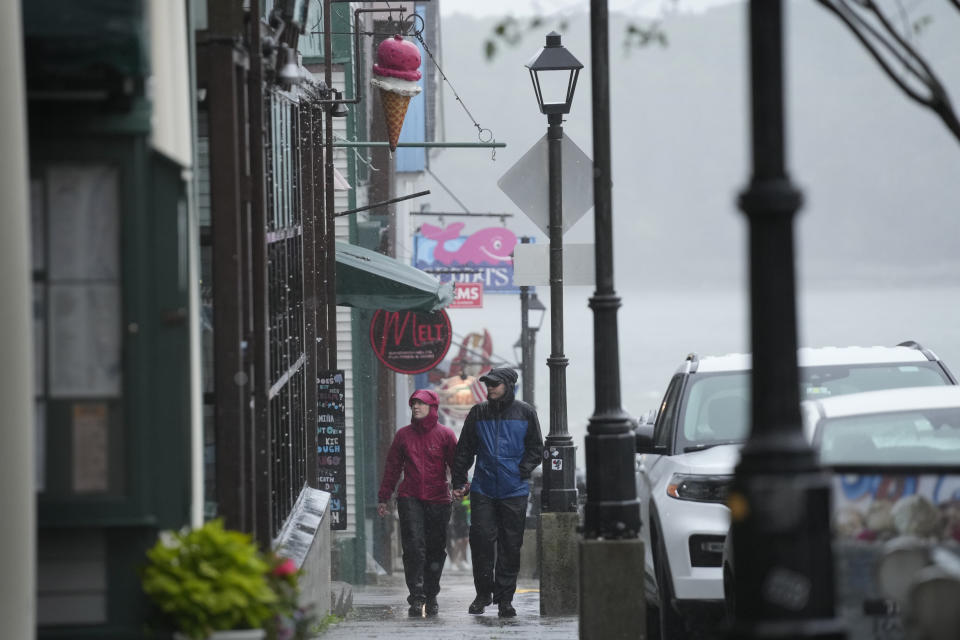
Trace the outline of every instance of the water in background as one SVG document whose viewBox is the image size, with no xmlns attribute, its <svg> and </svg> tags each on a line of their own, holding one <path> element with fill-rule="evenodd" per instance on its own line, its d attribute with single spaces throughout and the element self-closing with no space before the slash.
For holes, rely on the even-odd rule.
<svg viewBox="0 0 960 640">
<path fill-rule="evenodd" d="M 708 355 L 749 351 L 747 292 L 740 288 L 649 290 L 618 289 L 623 305 L 618 314 L 622 405 L 631 415 L 638 415 L 657 406 L 671 376 L 689 352 Z M 938 354 L 956 374 L 960 374 L 960 284 L 919 286 L 800 288 L 798 304 L 800 346 L 893 345 L 911 338 Z M 593 316 L 587 304 L 593 288 L 567 287 L 564 301 L 565 353 L 571 363 L 567 369 L 568 428 L 577 446 L 578 467 L 583 465 L 583 442 L 589 417 L 594 411 L 593 362 Z M 516 360 L 512 346 L 519 338 L 520 316 L 518 295 L 485 295 L 483 310 L 450 310 L 454 333 L 460 335 L 487 327 L 493 336 L 495 356 L 510 361 Z M 544 436 L 549 432 L 549 373 L 545 362 L 550 353 L 550 319 L 547 311 L 536 344 L 535 398 Z M 549 289 L 538 289 L 540 300 L 549 307 Z"/>
</svg>

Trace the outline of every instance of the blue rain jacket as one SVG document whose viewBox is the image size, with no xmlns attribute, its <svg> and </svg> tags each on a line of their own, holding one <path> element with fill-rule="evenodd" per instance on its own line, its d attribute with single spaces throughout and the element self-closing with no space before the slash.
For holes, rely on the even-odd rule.
<svg viewBox="0 0 960 640">
<path fill-rule="evenodd" d="M 455 456 L 452 474 L 452 483 L 455 488 L 463 487 L 467 479 L 467 471 L 476 462 L 471 486 L 471 490 L 493 499 L 502 499 L 526 495 L 530 492 L 528 480 L 532 472 L 541 463 L 543 452 L 543 442 L 538 418 L 535 410 L 528 404 L 515 398 L 511 388 L 501 400 L 489 400 L 475 405 L 468 414 L 461 432 Z"/>
</svg>

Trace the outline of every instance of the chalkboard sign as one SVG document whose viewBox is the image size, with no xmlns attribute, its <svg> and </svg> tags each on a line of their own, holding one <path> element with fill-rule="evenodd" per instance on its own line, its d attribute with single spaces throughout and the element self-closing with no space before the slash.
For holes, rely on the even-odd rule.
<svg viewBox="0 0 960 640">
<path fill-rule="evenodd" d="M 347 526 L 346 469 L 345 396 L 344 370 L 333 371 L 319 371 L 318 376 L 317 401 L 318 405 L 317 444 L 319 488 L 330 493 L 331 530 L 344 530 Z"/>
</svg>

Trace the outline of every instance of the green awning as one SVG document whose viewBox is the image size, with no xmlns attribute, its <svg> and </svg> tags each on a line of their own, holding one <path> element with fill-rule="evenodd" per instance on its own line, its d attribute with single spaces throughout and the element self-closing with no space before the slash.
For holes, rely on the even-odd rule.
<svg viewBox="0 0 960 640">
<path fill-rule="evenodd" d="M 337 241 L 336 246 L 336 279 L 337 305 L 368 309 L 383 309 L 392 311 L 409 310 L 433 311 L 447 306 L 453 301 L 453 284 L 442 283 L 433 276 L 395 259 L 355 245 Z"/>
</svg>

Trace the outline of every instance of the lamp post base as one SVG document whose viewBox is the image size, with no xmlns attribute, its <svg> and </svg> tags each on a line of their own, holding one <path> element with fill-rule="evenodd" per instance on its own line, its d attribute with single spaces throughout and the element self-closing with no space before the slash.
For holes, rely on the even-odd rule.
<svg viewBox="0 0 960 640">
<path fill-rule="evenodd" d="M 833 618 L 827 619 L 813 619 L 756 623 L 748 625 L 733 624 L 726 638 L 733 640 L 759 639 L 768 640 L 848 640 L 844 626 L 840 620 Z"/>
<path fill-rule="evenodd" d="M 636 577 L 644 575 L 644 544 L 639 538 L 611 540 L 582 540 L 579 546 L 580 582 L 579 639 L 584 640 L 603 640 L 646 637 L 646 615 L 644 581 Z"/>
<path fill-rule="evenodd" d="M 578 551 L 579 535 L 577 531 L 580 516 L 575 512 L 568 513 L 541 513 L 537 537 L 540 572 L 540 614 L 544 616 L 565 615 L 576 615 L 578 608 Z"/>
<path fill-rule="evenodd" d="M 805 458 L 768 451 L 758 453 L 746 451 L 737 469 L 735 483 L 727 502 L 731 509 L 732 567 L 736 598 L 734 605 L 736 619 L 729 639 L 792 639 L 841 640 L 846 638 L 842 619 L 835 613 L 831 537 L 829 518 L 830 489 L 827 477 L 816 468 L 805 468 Z M 770 458 L 777 461 L 783 472 L 770 467 Z"/>
</svg>

